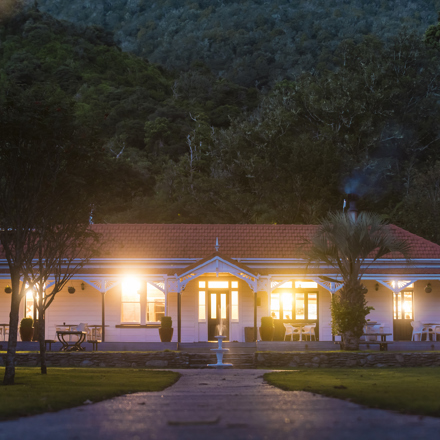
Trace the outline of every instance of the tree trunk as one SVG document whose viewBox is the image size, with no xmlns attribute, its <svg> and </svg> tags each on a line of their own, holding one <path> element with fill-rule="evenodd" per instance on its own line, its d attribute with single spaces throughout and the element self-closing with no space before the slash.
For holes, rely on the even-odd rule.
<svg viewBox="0 0 440 440">
<path fill-rule="evenodd" d="M 350 351 L 354 351 L 359 349 L 359 341 L 360 341 L 359 337 L 355 336 L 352 331 L 347 331 L 341 335 L 341 349 L 344 350 Z"/>
<path fill-rule="evenodd" d="M 20 285 L 19 276 L 15 276 L 11 273 L 11 284 L 12 288 L 10 317 L 9 324 L 9 332 L 8 349 L 6 359 L 6 364 L 5 373 L 3 381 L 3 385 L 13 385 L 15 380 L 15 363 L 17 343 L 19 319 L 20 299 Z"/>
<path fill-rule="evenodd" d="M 41 374 L 45 375 L 46 373 L 47 375 L 46 353 L 45 336 L 45 319 L 44 312 L 39 311 L 39 338 L 40 356 L 40 360 Z"/>
</svg>

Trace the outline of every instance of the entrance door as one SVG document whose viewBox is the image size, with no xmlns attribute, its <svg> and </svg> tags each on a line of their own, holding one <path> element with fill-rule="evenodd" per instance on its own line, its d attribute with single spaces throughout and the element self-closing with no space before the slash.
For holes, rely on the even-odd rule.
<svg viewBox="0 0 440 440">
<path fill-rule="evenodd" d="M 398 341 L 401 340 L 411 340 L 412 336 L 412 327 L 410 322 L 414 320 L 413 313 L 413 291 L 402 291 L 397 294 L 393 294 L 394 298 L 394 317 L 393 326 L 394 340 Z"/>
<path fill-rule="evenodd" d="M 221 334 L 225 336 L 229 339 L 229 301 L 228 292 L 218 292 L 208 291 L 208 341 L 215 341 L 214 337 Z"/>
</svg>

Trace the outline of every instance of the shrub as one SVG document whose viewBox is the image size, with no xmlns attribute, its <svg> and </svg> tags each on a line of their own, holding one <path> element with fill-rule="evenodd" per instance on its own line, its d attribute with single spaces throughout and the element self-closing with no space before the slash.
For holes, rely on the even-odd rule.
<svg viewBox="0 0 440 440">
<path fill-rule="evenodd" d="M 24 329 L 27 328 L 32 328 L 33 326 L 33 319 L 29 317 L 25 318 L 24 317 L 21 321 L 20 327 Z"/>
</svg>

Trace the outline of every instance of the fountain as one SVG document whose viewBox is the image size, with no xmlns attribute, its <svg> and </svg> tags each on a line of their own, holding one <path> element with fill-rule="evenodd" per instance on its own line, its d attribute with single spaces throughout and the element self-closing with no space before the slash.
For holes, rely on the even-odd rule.
<svg viewBox="0 0 440 440">
<path fill-rule="evenodd" d="M 230 363 L 223 363 L 223 355 L 228 352 L 230 350 L 222 347 L 222 342 L 228 337 L 222 335 L 223 324 L 222 322 L 221 313 L 219 313 L 220 318 L 220 322 L 218 326 L 219 328 L 219 334 L 218 336 L 214 336 L 214 338 L 218 340 L 218 348 L 212 349 L 210 350 L 216 353 L 217 360 L 217 364 L 209 364 L 206 366 L 217 368 L 217 369 L 224 368 L 232 367 L 233 365 Z"/>
</svg>

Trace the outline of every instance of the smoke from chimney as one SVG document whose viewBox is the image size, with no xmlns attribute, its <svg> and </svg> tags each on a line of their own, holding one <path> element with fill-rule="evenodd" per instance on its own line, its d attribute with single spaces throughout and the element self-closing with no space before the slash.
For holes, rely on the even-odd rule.
<svg viewBox="0 0 440 440">
<path fill-rule="evenodd" d="M 348 209 L 347 213 L 350 218 L 354 221 L 356 221 L 358 216 L 357 204 L 357 200 L 360 198 L 355 194 L 347 194 L 346 201 L 347 199 L 348 205 Z"/>
</svg>

